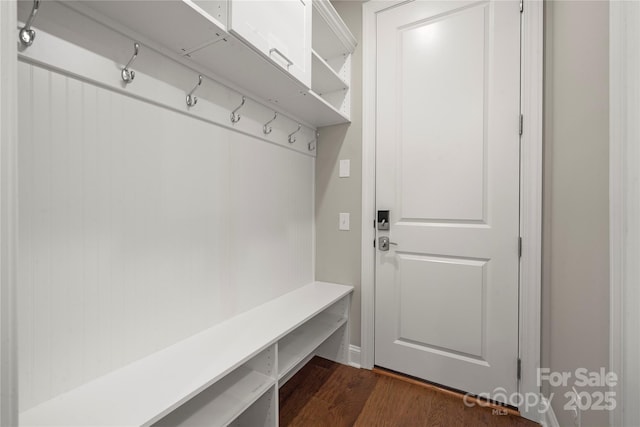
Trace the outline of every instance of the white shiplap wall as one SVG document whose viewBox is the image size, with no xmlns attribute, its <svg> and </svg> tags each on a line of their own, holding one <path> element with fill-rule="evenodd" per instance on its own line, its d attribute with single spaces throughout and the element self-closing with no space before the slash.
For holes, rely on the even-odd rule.
<svg viewBox="0 0 640 427">
<path fill-rule="evenodd" d="M 19 253 L 18 286 L 20 409 L 24 410 L 232 316 L 312 281 L 313 158 L 126 95 L 23 62 L 19 64 Z"/>
</svg>

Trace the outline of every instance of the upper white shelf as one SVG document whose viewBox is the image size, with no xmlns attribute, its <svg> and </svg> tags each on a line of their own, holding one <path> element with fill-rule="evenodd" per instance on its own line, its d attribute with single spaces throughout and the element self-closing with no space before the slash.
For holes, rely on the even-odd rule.
<svg viewBox="0 0 640 427">
<path fill-rule="evenodd" d="M 349 84 L 343 80 L 329 64 L 314 51 L 312 53 L 312 89 L 319 94 L 323 94 L 340 90 L 349 89 Z"/>
<path fill-rule="evenodd" d="M 94 18 L 105 17 L 110 21 L 131 30 L 131 34 L 140 34 L 150 41 L 192 61 L 197 69 L 215 80 L 219 77 L 237 87 L 247 91 L 247 95 L 272 104 L 308 124 L 318 127 L 349 121 L 349 117 L 330 104 L 309 93 L 310 88 L 271 62 L 249 45 L 228 32 L 228 2 L 224 0 L 159 0 L 137 1 L 85 0 L 68 2 L 69 6 L 76 9 L 83 8 L 92 10 Z M 312 43 L 320 59 L 327 59 L 336 54 L 352 52 L 355 47 L 355 40 L 328 0 L 313 0 Z"/>
<path fill-rule="evenodd" d="M 311 90 L 304 95 L 309 98 L 308 103 L 310 105 L 322 105 L 322 116 L 318 116 L 318 121 L 324 124 L 321 126 L 326 126 L 349 122 L 350 120 L 349 116 L 341 111 L 318 94 Z"/>
<path fill-rule="evenodd" d="M 160 351 L 41 404 L 20 414 L 20 426 L 58 425 L 70 427 L 77 426 L 142 426 L 154 423 L 255 356 L 260 352 L 353 291 L 353 287 L 323 282 L 313 282 Z M 268 387 L 268 383 L 259 381 L 262 387 Z"/>
<path fill-rule="evenodd" d="M 355 38 L 337 12 L 328 0 L 313 0 L 314 9 L 312 27 L 312 47 L 324 60 L 343 55 L 347 55 L 354 52 L 357 42 Z"/>
<path fill-rule="evenodd" d="M 184 54 L 221 39 L 227 35 L 226 18 L 226 11 L 215 13 L 214 4 L 227 2 L 198 1 L 197 3 L 190 0 L 170 1 L 163 0 L 133 1 L 96 0 L 79 2 L 108 18 L 160 44 L 178 54 Z M 72 8 L 76 1 L 67 2 Z M 203 5 L 207 10 L 203 9 L 199 4 Z"/>
</svg>

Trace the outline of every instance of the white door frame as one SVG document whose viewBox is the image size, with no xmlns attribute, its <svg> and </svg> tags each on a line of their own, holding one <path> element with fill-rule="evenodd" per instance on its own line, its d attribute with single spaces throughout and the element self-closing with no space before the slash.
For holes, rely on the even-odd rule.
<svg viewBox="0 0 640 427">
<path fill-rule="evenodd" d="M 18 426 L 17 381 L 16 321 L 15 320 L 16 300 L 15 295 L 17 247 L 16 243 L 17 227 L 17 142 L 18 123 L 17 110 L 17 48 L 18 38 L 16 0 L 5 1 L 0 1 L 0 426 Z"/>
<path fill-rule="evenodd" d="M 542 176 L 543 38 L 543 2 L 539 0 L 524 0 L 524 11 L 522 15 L 522 67 L 521 108 L 524 118 L 523 133 L 521 137 L 521 202 L 520 230 L 522 241 L 522 255 L 520 262 L 519 342 L 521 365 L 520 393 L 541 398 L 537 377 L 541 356 L 541 265 L 542 221 Z M 372 0 L 363 4 L 363 142 L 362 165 L 362 239 L 361 290 L 362 310 L 361 367 L 369 369 L 374 367 L 375 281 L 375 255 L 373 244 L 375 237 L 375 110 L 376 88 L 376 15 L 380 12 L 412 0 Z M 540 408 L 522 404 L 519 408 L 521 415 L 535 421 L 540 421 L 544 416 L 538 412 Z"/>
<path fill-rule="evenodd" d="M 619 426 L 640 425 L 640 409 L 637 404 L 637 390 L 640 385 L 640 370 L 638 366 L 640 342 L 636 327 L 640 322 L 640 313 L 636 310 L 640 300 L 638 285 L 640 278 L 640 268 L 637 261 L 640 256 L 640 194 L 636 183 L 640 180 L 640 128 L 636 122 L 640 112 L 640 4 L 634 2 L 612 1 L 610 5 L 610 155 L 610 296 L 610 370 L 618 374 L 618 386 L 611 389 L 615 392 L 617 405 L 610 415 L 610 424 L 615 427 Z"/>
</svg>

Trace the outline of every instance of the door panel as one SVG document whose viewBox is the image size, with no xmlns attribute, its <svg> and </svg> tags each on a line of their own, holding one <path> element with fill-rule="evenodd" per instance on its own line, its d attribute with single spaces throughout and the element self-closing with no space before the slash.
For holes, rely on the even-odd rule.
<svg viewBox="0 0 640 427">
<path fill-rule="evenodd" d="M 485 261 L 452 259 L 399 254 L 400 265 L 398 281 L 400 296 L 400 323 L 399 340 L 430 349 L 445 349 L 474 357 L 482 358 L 484 316 L 485 312 L 483 305 L 484 291 Z M 435 325 L 447 322 L 448 328 L 425 328 L 425 324 Z M 420 280 L 424 277 L 430 277 L 429 281 Z M 439 298 L 432 298 L 437 294 Z"/>
<path fill-rule="evenodd" d="M 401 214 L 402 218 L 416 218 L 434 220 L 484 220 L 484 172 L 486 115 L 485 110 L 485 69 L 488 62 L 486 44 L 488 3 L 483 5 L 446 14 L 435 20 L 429 20 L 401 29 L 399 33 L 400 51 L 400 125 L 402 195 Z M 423 194 L 419 199 L 411 196 L 418 193 Z"/>
<path fill-rule="evenodd" d="M 518 351 L 519 111 L 519 59 L 520 15 L 517 1 L 458 2 L 416 0 L 377 14 L 376 209 L 390 210 L 390 230 L 377 232 L 395 243 L 389 251 L 376 251 L 376 319 L 375 364 L 478 395 L 502 387 L 509 393 L 517 391 L 516 367 Z"/>
</svg>

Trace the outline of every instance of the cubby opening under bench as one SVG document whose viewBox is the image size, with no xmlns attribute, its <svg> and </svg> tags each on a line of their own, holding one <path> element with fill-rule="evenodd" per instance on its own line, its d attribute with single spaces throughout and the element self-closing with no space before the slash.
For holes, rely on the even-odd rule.
<svg viewBox="0 0 640 427">
<path fill-rule="evenodd" d="M 278 389 L 315 355 L 341 363 L 348 364 L 349 345 L 348 316 L 353 287 L 324 282 L 313 282 L 212 327 L 182 341 L 43 403 L 20 414 L 20 426 L 240 426 L 278 426 Z"/>
</svg>

